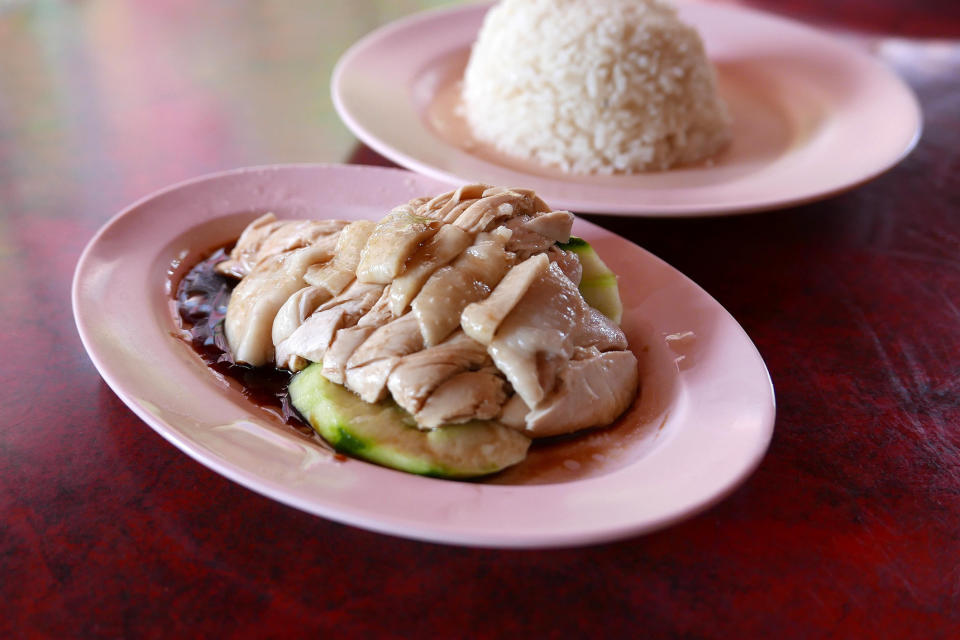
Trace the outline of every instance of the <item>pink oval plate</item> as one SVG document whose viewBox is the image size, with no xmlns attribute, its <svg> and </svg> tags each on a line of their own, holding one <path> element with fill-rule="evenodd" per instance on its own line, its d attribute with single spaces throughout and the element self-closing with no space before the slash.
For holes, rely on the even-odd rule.
<svg viewBox="0 0 960 640">
<path fill-rule="evenodd" d="M 464 125 L 453 112 L 457 86 L 488 5 L 469 5 L 419 14 L 379 29 L 356 43 L 339 61 L 332 78 L 332 96 L 341 119 L 367 145 L 402 166 L 449 183 L 472 181 L 525 186 L 536 190 L 554 206 L 580 212 L 652 216 L 718 215 L 780 208 L 820 199 L 857 186 L 891 168 L 915 146 L 921 130 L 921 113 L 915 95 L 900 78 L 867 53 L 835 37 L 796 22 L 740 7 L 683 1 L 678 3 L 682 19 L 698 28 L 718 75 L 719 89 L 733 116 L 733 141 L 728 150 L 703 166 L 642 174 L 610 176 L 575 176 L 521 162 L 474 146 L 459 130 Z"/>
<path fill-rule="evenodd" d="M 168 285 L 214 248 L 233 241 L 247 222 L 269 210 L 284 218 L 378 219 L 397 203 L 446 190 L 443 184 L 408 171 L 356 166 L 296 165 L 243 169 L 192 180 L 153 194 L 115 216 L 93 239 L 78 262 L 73 285 L 73 310 L 83 344 L 106 382 L 135 413 L 170 442 L 201 463 L 248 488 L 286 504 L 329 519 L 380 532 L 429 541 L 491 547 L 541 547 L 589 544 L 651 531 L 698 512 L 727 494 L 755 468 L 767 449 L 774 423 L 774 396 L 767 370 L 758 352 L 737 322 L 711 297 L 682 274 L 638 246 L 585 221 L 576 221 L 575 233 L 589 240 L 620 277 L 625 309 L 623 326 L 640 361 L 643 389 L 637 401 L 616 427 L 533 453 L 527 462 L 487 482 L 456 482 L 409 475 L 356 460 L 341 460 L 244 398 L 210 370 L 179 336 Z"/>
</svg>

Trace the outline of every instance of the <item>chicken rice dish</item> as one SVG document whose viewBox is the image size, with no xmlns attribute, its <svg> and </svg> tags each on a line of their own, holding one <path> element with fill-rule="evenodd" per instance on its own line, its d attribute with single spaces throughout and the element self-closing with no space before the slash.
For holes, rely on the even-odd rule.
<svg viewBox="0 0 960 640">
<path fill-rule="evenodd" d="M 393 209 L 381 221 L 279 220 L 267 213 L 247 226 L 227 258 L 215 266 L 219 273 L 239 280 L 230 297 L 223 330 L 234 361 L 256 367 L 277 367 L 297 372 L 289 386 L 291 402 L 307 421 L 338 450 L 394 468 L 443 477 L 468 477 L 490 473 L 523 460 L 531 440 L 609 425 L 631 405 L 638 390 L 638 365 L 620 325 L 616 279 L 585 242 L 571 237 L 572 213 L 552 210 L 531 190 L 472 184 L 435 197 L 414 199 Z"/>
</svg>

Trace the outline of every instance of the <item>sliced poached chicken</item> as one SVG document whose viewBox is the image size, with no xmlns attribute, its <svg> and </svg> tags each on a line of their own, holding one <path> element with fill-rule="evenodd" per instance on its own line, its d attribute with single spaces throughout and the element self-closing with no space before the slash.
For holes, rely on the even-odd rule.
<svg viewBox="0 0 960 640">
<path fill-rule="evenodd" d="M 378 402 L 389 395 L 425 429 L 474 420 L 498 420 L 533 437 L 548 436 L 611 423 L 631 404 L 638 386 L 637 363 L 620 328 L 584 301 L 577 288 L 582 270 L 577 256 L 556 246 L 568 240 L 574 216 L 564 211 L 552 211 L 533 191 L 468 185 L 440 196 L 416 199 L 393 210 L 379 223 L 278 221 L 267 215 L 251 223 L 220 271 L 242 278 L 228 309 L 227 338 L 237 360 L 257 365 L 269 363 L 299 371 L 310 362 L 321 362 L 323 376 L 352 390 L 366 402 Z"/>
</svg>

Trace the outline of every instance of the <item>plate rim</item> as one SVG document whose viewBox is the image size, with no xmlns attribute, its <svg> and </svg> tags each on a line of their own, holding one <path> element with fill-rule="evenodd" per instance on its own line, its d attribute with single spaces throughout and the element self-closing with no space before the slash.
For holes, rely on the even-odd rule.
<svg viewBox="0 0 960 640">
<path fill-rule="evenodd" d="M 271 481 L 252 482 L 240 471 L 215 456 L 207 456 L 176 427 L 165 423 L 152 413 L 118 381 L 101 355 L 81 311 L 83 279 L 100 244 L 122 222 L 135 215 L 144 205 L 168 194 L 199 183 L 210 182 L 237 175 L 294 170 L 391 172 L 407 178 L 419 175 L 400 169 L 348 165 L 303 163 L 299 164 L 247 167 L 198 176 L 160 189 L 136 201 L 109 219 L 90 240 L 77 263 L 71 288 L 71 300 L 74 319 L 84 347 L 104 381 L 132 411 L 152 429 L 177 448 L 204 466 L 248 489 L 282 503 L 327 519 L 385 534 L 438 543 L 489 548 L 537 548 L 578 546 L 605 542 L 641 534 L 664 527 L 702 512 L 728 496 L 755 470 L 764 457 L 772 439 L 776 414 L 775 395 L 769 373 L 758 350 L 741 325 L 710 295 L 686 276 L 648 251 L 629 243 L 689 283 L 716 305 L 729 319 L 752 350 L 751 355 L 761 368 L 769 394 L 769 405 L 766 409 L 764 436 L 754 442 L 755 450 L 735 476 L 694 506 L 660 519 L 628 524 L 614 528 L 585 526 L 575 531 L 549 535 L 537 534 L 518 537 L 495 532 L 478 535 L 446 530 L 442 527 L 424 531 L 422 523 L 383 519 L 379 514 L 342 513 L 334 509 L 318 509 L 284 493 L 283 486 Z M 478 485 L 494 492 L 518 493 L 540 491 L 545 487 L 562 487 L 564 483 L 550 485 L 517 486 L 509 485 Z M 590 227 L 626 242 L 622 237 L 587 222 Z M 587 483 L 602 479 L 602 477 L 574 481 Z M 430 479 L 422 479 L 429 482 L 447 482 Z"/>
<path fill-rule="evenodd" d="M 868 65 L 904 98 L 911 104 L 910 133 L 897 153 L 890 155 L 853 180 L 780 197 L 763 197 L 717 205 L 710 202 L 648 205 L 617 202 L 596 202 L 572 200 L 544 193 L 556 205 L 579 213 L 632 217 L 671 218 L 704 217 L 749 214 L 778 210 L 819 201 L 853 190 L 875 179 L 901 162 L 914 150 L 923 133 L 923 113 L 915 92 L 898 74 L 882 61 L 830 32 L 782 15 L 744 6 L 707 4 L 693 0 L 674 0 L 678 8 L 724 12 L 731 14 L 740 14 L 777 22 L 785 28 L 805 32 L 806 37 L 826 39 L 849 55 Z M 338 115 L 352 133 L 364 144 L 391 161 L 405 168 L 452 185 L 471 180 L 474 176 L 460 176 L 412 156 L 406 150 L 381 139 L 356 117 L 345 101 L 343 87 L 355 59 L 386 37 L 436 21 L 452 19 L 470 14 L 480 14 L 478 20 L 493 4 L 485 1 L 430 9 L 409 15 L 375 29 L 359 39 L 341 55 L 331 74 L 330 91 L 333 104 Z M 472 156 L 487 164 L 523 179 L 527 177 L 556 181 L 560 178 L 546 178 L 512 170 L 508 167 Z M 623 187 L 622 194 L 652 193 L 639 187 Z M 455 148 L 435 133 L 431 139 L 445 147 Z"/>
</svg>

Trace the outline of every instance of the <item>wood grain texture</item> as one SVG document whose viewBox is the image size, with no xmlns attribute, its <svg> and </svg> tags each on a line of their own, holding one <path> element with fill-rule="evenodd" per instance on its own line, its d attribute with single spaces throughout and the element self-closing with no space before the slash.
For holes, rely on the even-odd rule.
<svg viewBox="0 0 960 640">
<path fill-rule="evenodd" d="M 158 187 L 201 173 L 243 165 L 293 161 L 388 162 L 356 144 L 333 114 L 325 92 L 329 71 L 341 50 L 371 27 L 433 2 L 252 3 L 116 2 L 0 3 L 0 354 L 0 637 L 288 637 L 335 633 L 343 637 L 725 637 L 952 638 L 960 635 L 960 158 L 960 16 L 956 2 L 794 0 L 753 4 L 844 29 L 865 31 L 875 52 L 902 73 L 921 98 L 926 130 L 914 154 L 868 185 L 819 203 L 777 212 L 707 220 L 590 219 L 642 245 L 693 278 L 740 320 L 766 360 L 777 392 L 778 418 L 771 450 L 755 474 L 729 498 L 697 518 L 652 535 L 584 549 L 511 552 L 444 547 L 377 535 L 315 518 L 253 494 L 187 458 L 136 418 L 101 381 L 77 338 L 68 301 L 71 273 L 83 246 L 114 211 Z"/>
</svg>

